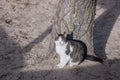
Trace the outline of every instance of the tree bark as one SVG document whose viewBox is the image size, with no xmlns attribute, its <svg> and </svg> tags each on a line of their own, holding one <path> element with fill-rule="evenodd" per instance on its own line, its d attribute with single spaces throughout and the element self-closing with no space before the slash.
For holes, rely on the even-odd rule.
<svg viewBox="0 0 120 80">
<path fill-rule="evenodd" d="M 73 39 L 75 39 L 83 41 L 85 44 L 86 42 L 87 48 L 88 46 L 88 51 L 89 53 L 93 53 L 94 52 L 93 49 L 93 24 L 95 15 L 96 5 L 96 0 L 59 0 L 59 1 L 55 17 L 55 23 L 52 29 L 52 39 L 56 38 L 55 37 L 57 32 L 58 33 L 62 33 L 61 34 L 65 32 L 68 34 L 74 33 L 73 34 Z M 53 41 L 55 40 L 51 40 Z M 54 42 L 50 42 L 52 43 Z"/>
</svg>

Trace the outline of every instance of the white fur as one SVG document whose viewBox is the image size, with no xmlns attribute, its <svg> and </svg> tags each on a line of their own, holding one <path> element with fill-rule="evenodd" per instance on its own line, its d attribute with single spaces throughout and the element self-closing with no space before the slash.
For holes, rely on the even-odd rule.
<svg viewBox="0 0 120 80">
<path fill-rule="evenodd" d="M 55 41 L 55 45 L 56 45 L 56 51 L 58 55 L 60 56 L 60 63 L 57 65 L 59 68 L 63 68 L 69 62 L 69 64 L 70 66 L 73 66 L 78 64 L 78 62 L 75 63 L 71 62 L 72 59 L 70 58 L 70 55 L 68 55 L 66 54 L 66 48 L 67 48 L 68 42 L 64 42 L 64 41 L 62 41 L 62 38 L 60 36 L 57 41 Z M 73 47 L 72 46 L 70 46 L 70 53 L 69 54 L 73 51 Z M 70 61 L 70 62 L 69 61 Z"/>
<path fill-rule="evenodd" d="M 62 41 L 62 38 L 60 36 L 59 38 L 56 42 L 55 40 L 56 50 L 57 53 L 60 57 L 60 62 L 57 66 L 60 68 L 62 68 L 69 62 L 70 58 L 70 56 L 66 55 L 65 51 L 66 53 L 66 48 L 68 43 L 64 43 L 66 42 Z"/>
</svg>

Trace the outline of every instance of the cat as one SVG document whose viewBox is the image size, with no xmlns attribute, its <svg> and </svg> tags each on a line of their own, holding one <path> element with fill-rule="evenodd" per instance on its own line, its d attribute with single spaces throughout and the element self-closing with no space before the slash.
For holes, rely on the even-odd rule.
<svg viewBox="0 0 120 80">
<path fill-rule="evenodd" d="M 67 65 L 68 62 L 70 67 L 77 65 L 78 65 L 84 61 L 85 59 L 98 62 L 103 63 L 103 60 L 97 57 L 91 55 L 87 55 L 87 46 L 82 41 L 78 40 L 71 39 L 67 38 L 68 37 L 64 34 L 58 34 L 56 38 L 55 39 L 55 48 L 56 52 L 59 56 L 60 58 L 60 62 L 57 66 L 57 67 L 62 68 L 66 65 Z"/>
</svg>

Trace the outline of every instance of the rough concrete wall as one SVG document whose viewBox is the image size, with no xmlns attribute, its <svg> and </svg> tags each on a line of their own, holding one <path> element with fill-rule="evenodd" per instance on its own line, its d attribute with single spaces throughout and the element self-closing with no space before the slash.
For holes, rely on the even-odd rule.
<svg viewBox="0 0 120 80">
<path fill-rule="evenodd" d="M 41 59 L 45 58 L 46 54 L 46 51 L 48 47 L 50 37 L 49 32 L 50 34 L 50 30 L 49 28 L 53 21 L 52 18 L 54 15 L 56 10 L 56 6 L 58 2 L 58 0 L 0 0 L 0 80 L 81 80 L 120 80 L 120 67 L 119 69 L 120 63 L 120 26 L 119 28 L 120 22 L 120 1 L 118 0 L 98 0 L 96 17 L 95 21 L 94 36 L 94 41 L 95 49 L 100 57 L 106 55 L 107 59 L 104 66 L 98 63 L 92 62 L 87 60 L 78 66 L 70 69 L 69 65 L 62 69 L 59 69 L 54 66 L 56 66 L 58 62 L 58 58 L 56 57 L 51 57 L 50 55 L 49 59 L 44 59 L 41 63 Z M 107 53 L 103 54 L 101 54 L 105 52 Z"/>
</svg>

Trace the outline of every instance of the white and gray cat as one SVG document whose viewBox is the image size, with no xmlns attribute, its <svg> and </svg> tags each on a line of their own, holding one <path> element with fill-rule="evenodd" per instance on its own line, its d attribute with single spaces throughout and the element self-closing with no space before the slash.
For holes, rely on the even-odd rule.
<svg viewBox="0 0 120 80">
<path fill-rule="evenodd" d="M 86 43 L 82 43 L 84 42 L 78 40 L 68 39 L 66 35 L 65 37 L 65 34 L 58 34 L 56 38 L 55 39 L 55 48 L 56 52 L 59 56 L 60 58 L 60 62 L 57 66 L 60 68 L 62 68 L 68 63 L 71 67 L 75 65 L 77 65 L 83 62 L 85 59 L 98 62 L 103 63 L 103 60 L 97 57 L 91 55 L 87 55 L 87 48 L 85 44 Z"/>
</svg>

